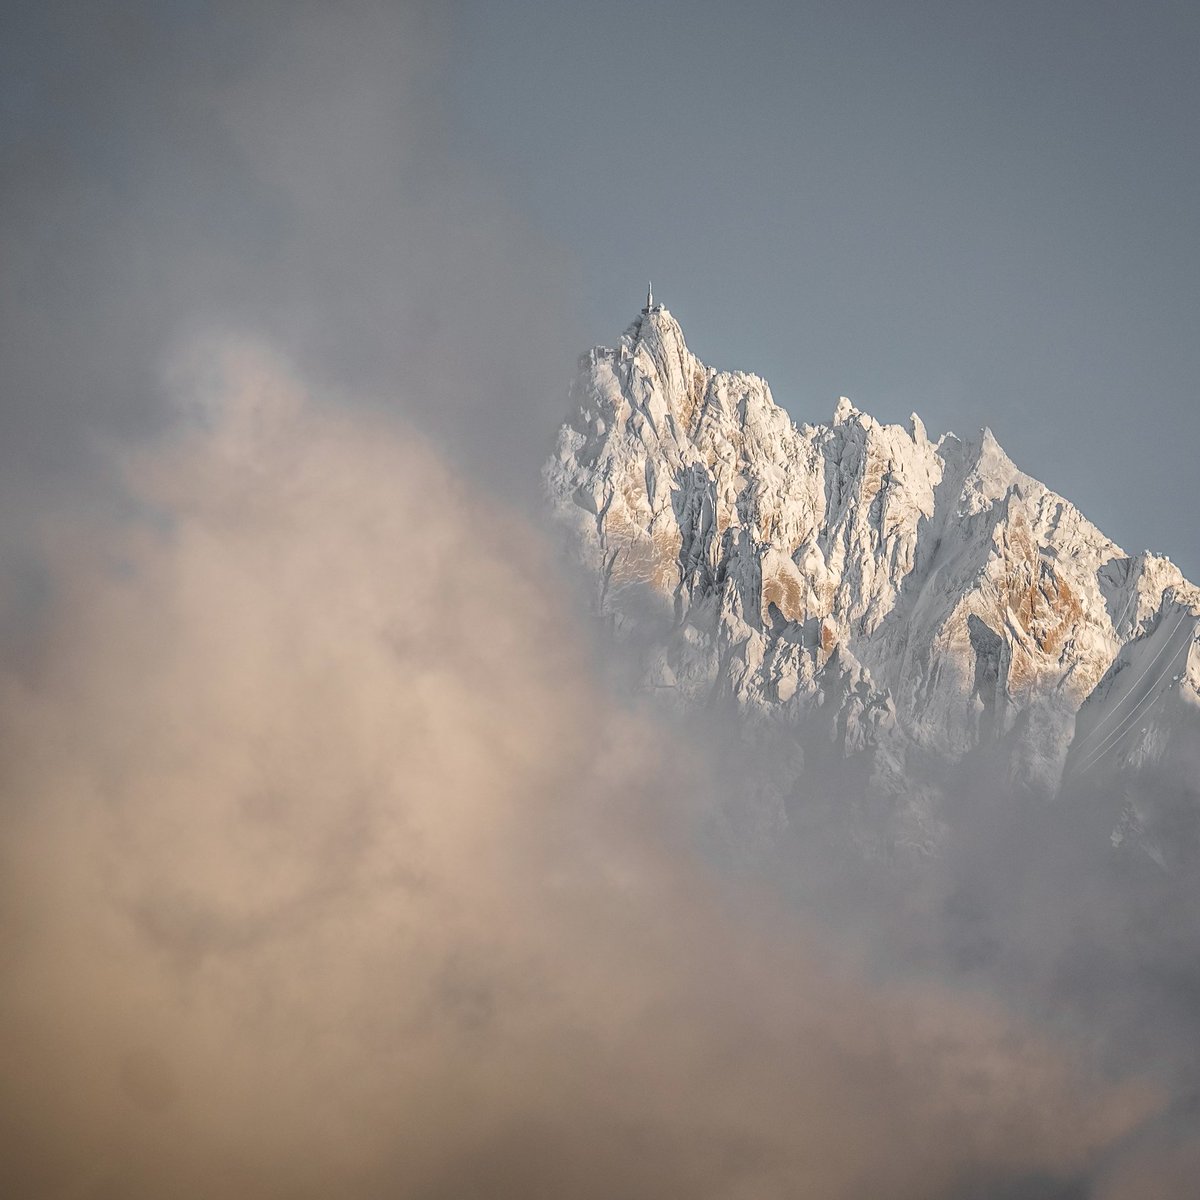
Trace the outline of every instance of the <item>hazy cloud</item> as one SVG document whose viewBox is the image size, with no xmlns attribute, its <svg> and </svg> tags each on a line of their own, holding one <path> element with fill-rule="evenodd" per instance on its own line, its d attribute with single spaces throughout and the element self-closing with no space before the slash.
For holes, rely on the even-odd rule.
<svg viewBox="0 0 1200 1200">
<path fill-rule="evenodd" d="M 360 401 L 404 405 L 413 421 L 495 488 L 528 494 L 555 422 L 581 337 L 572 327 L 567 255 L 536 234 L 478 170 L 447 152 L 440 79 L 452 9 L 435 3 L 362 0 L 337 6 L 257 0 L 249 4 L 19 4 L 7 15 L 0 207 L 0 345 L 5 402 L 0 414 L 0 451 L 10 512 L 94 467 L 94 439 L 149 427 L 162 418 L 155 388 L 166 349 L 178 337 L 215 328 L 267 336 L 318 378 L 350 389 Z"/>
<path fill-rule="evenodd" d="M 950 1196 L 967 1181 L 1070 1178 L 1158 1103 L 1146 1087 L 1105 1085 L 1070 1050 L 1055 1050 L 986 1000 L 929 983 L 874 985 L 782 912 L 719 880 L 688 848 L 707 777 L 699 748 L 600 687 L 555 573 L 528 529 L 454 476 L 424 442 L 395 421 L 313 402 L 285 368 L 251 345 L 206 346 L 184 391 L 186 420 L 158 442 L 124 454 L 125 515 L 48 514 L 38 534 L 52 603 L 41 637 L 3 676 L 3 975 L 5 1190 L 22 1195 L 699 1196 Z"/>
</svg>

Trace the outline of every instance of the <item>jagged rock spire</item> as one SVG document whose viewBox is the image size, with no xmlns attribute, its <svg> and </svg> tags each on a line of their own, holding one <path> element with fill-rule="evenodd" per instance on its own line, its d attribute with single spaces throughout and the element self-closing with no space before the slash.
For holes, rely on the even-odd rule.
<svg viewBox="0 0 1200 1200">
<path fill-rule="evenodd" d="M 956 758 L 1004 739 L 1020 777 L 1053 790 L 1076 727 L 1081 731 L 1080 773 L 1127 762 L 1160 762 L 1170 737 L 1185 755 L 1200 707 L 1200 595 L 1166 559 L 1131 559 L 1069 503 L 1017 469 L 988 433 L 964 442 L 950 434 L 931 442 L 918 418 L 907 428 L 879 423 L 842 397 L 831 425 L 795 425 L 758 376 L 709 368 L 688 351 L 681 330 L 647 289 L 647 306 L 615 347 L 593 349 L 572 392 L 579 409 L 563 427 L 545 475 L 553 506 L 597 577 L 605 610 L 632 629 L 650 596 L 673 616 L 654 637 L 646 678 L 656 688 L 670 686 L 688 704 L 721 694 L 754 711 L 804 723 L 836 713 L 835 735 L 845 753 L 887 745 L 879 778 L 907 788 L 899 763 L 907 748 Z"/>
</svg>

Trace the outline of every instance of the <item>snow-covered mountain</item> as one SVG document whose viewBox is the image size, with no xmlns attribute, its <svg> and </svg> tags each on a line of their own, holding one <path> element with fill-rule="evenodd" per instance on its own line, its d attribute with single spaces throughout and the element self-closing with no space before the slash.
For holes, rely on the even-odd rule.
<svg viewBox="0 0 1200 1200">
<path fill-rule="evenodd" d="M 915 413 L 906 427 L 881 424 L 842 397 L 829 424 L 796 426 L 757 375 L 708 368 L 689 351 L 677 320 L 662 305 L 645 308 L 612 349 L 599 347 L 584 355 L 545 481 L 554 511 L 596 580 L 598 604 L 621 635 L 636 640 L 645 659 L 645 685 L 674 691 L 684 703 L 727 701 L 794 731 L 800 742 L 869 764 L 875 789 L 907 797 L 910 839 L 924 845 L 938 836 L 937 804 L 917 785 L 917 761 L 958 762 L 973 754 L 1000 755 L 1012 780 L 1048 791 L 1095 773 L 1188 762 L 1200 735 L 1200 593 L 1168 559 L 1151 554 L 1128 555 L 1066 500 L 1016 468 L 986 428 L 973 438 L 930 437 Z M 1133 801 L 1114 826 L 1117 841 L 1133 828 L 1144 838 L 1146 820 Z"/>
</svg>

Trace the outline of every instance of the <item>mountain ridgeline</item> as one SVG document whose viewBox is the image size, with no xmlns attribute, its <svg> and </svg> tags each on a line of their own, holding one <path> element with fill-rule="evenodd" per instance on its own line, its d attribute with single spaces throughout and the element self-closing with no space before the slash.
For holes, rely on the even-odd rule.
<svg viewBox="0 0 1200 1200">
<path fill-rule="evenodd" d="M 663 306 L 648 306 L 612 348 L 597 347 L 584 356 L 544 479 L 554 514 L 595 581 L 597 604 L 620 638 L 637 643 L 645 686 L 689 706 L 722 706 L 795 739 L 797 776 L 819 761 L 853 765 L 871 797 L 888 801 L 887 844 L 933 853 L 955 817 L 946 772 L 984 761 L 1025 792 L 1052 796 L 1098 777 L 1122 779 L 1121 803 L 1105 827 L 1113 845 L 1134 846 L 1161 863 L 1170 858 L 1170 822 L 1156 795 L 1194 795 L 1200 772 L 1200 591 L 1164 556 L 1126 553 L 1066 500 L 1016 468 L 987 429 L 974 438 L 930 437 L 915 413 L 907 426 L 881 424 L 842 397 L 830 423 L 796 426 L 758 375 L 708 368 L 689 351 L 678 323 Z M 778 821 L 792 818 L 786 785 L 778 793 Z"/>
</svg>

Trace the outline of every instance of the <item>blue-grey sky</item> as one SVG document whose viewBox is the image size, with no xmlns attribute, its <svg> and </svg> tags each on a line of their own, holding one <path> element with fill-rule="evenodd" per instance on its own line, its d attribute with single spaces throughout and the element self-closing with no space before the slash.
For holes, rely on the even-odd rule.
<svg viewBox="0 0 1200 1200">
<path fill-rule="evenodd" d="M 881 419 L 901 420 L 916 408 L 932 430 L 991 428 L 1019 465 L 1068 496 L 1127 549 L 1156 548 L 1200 576 L 1200 538 L 1194 521 L 1200 441 L 1200 203 L 1200 7 L 1176 0 L 1006 0 L 845 0 L 833 3 L 615 0 L 579 5 L 522 0 L 473 0 L 458 11 L 450 57 L 457 149 L 502 180 L 507 195 L 580 262 L 581 310 L 593 341 L 612 340 L 640 302 L 645 276 L 682 323 L 693 349 L 711 364 L 757 371 L 798 420 L 827 419 L 840 392 Z"/>
<path fill-rule="evenodd" d="M 1157 548 L 1200 578 L 1194 475 L 1200 432 L 1200 282 L 1200 8 L 1170 1 L 1007 3 L 847 0 L 841 3 L 434 0 L 209 0 L 17 0 L 5 6 L 0 64 L 0 505 L 7 518 L 89 475 L 98 438 L 135 436 L 162 421 L 162 366 L 182 337 L 214 325 L 266 337 L 334 387 L 396 405 L 495 487 L 533 492 L 578 354 L 593 342 L 612 342 L 639 308 L 648 275 L 704 360 L 762 373 L 797 420 L 827 420 L 841 392 L 883 420 L 919 411 L 931 430 L 992 428 L 1019 465 L 1066 495 L 1128 549 Z"/>
</svg>

